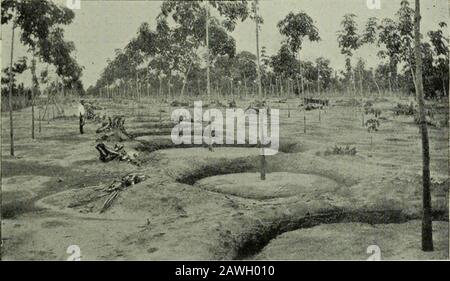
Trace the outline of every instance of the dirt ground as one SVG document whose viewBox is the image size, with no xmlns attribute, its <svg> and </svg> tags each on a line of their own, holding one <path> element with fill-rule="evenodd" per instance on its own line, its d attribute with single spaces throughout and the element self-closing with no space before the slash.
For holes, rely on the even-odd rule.
<svg viewBox="0 0 450 281">
<path fill-rule="evenodd" d="M 16 157 L 9 156 L 9 116 L 2 112 L 2 260 L 65 260 L 71 255 L 67 251 L 70 245 L 79 245 L 82 260 L 253 259 L 366 259 L 371 255 L 365 251 L 370 244 L 379 246 L 382 259 L 446 259 L 449 252 L 448 237 L 448 128 L 429 127 L 430 141 L 435 250 L 432 254 L 420 252 L 421 185 L 421 151 L 419 129 L 410 116 L 395 116 L 392 111 L 397 102 L 409 103 L 409 99 L 396 97 L 372 98 L 374 106 L 382 110 L 381 125 L 378 132 L 370 133 L 363 127 L 361 105 L 355 106 L 352 99 L 335 97 L 328 108 L 304 112 L 297 107 L 299 100 L 291 98 L 289 110 L 287 104 L 270 101 L 271 107 L 280 109 L 280 153 L 267 157 L 267 179 L 263 183 L 259 178 L 259 149 L 255 147 L 235 146 L 216 147 L 210 152 L 207 147 L 174 146 L 169 137 L 172 126 L 170 115 L 174 108 L 149 101 L 133 102 L 93 101 L 105 109 L 96 112 L 112 115 L 120 114 L 126 117 L 125 128 L 136 137 L 123 143 L 126 150 L 136 152 L 141 165 L 116 161 L 102 164 L 95 149 L 98 123 L 88 121 L 84 135 L 79 135 L 75 104 L 65 105 L 65 116 L 41 122 L 41 133 L 37 131 L 35 140 L 31 139 L 30 108 L 14 112 Z M 123 190 L 107 211 L 99 213 L 105 199 L 101 192 L 105 186 L 131 172 L 144 173 L 146 180 Z M 337 155 L 325 153 L 336 145 L 356 147 L 357 155 Z M 242 100 L 237 105 L 245 109 L 250 102 Z M 159 108 L 164 110 L 160 124 Z"/>
</svg>

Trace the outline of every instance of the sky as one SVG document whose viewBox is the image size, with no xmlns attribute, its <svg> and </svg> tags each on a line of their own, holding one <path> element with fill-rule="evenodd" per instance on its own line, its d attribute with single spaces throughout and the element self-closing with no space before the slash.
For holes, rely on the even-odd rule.
<svg viewBox="0 0 450 281">
<path fill-rule="evenodd" d="M 85 87 L 95 84 L 105 66 L 108 58 L 113 58 L 115 49 L 122 48 L 135 36 L 138 28 L 144 22 L 148 22 L 153 29 L 156 25 L 155 19 L 160 10 L 161 1 L 141 0 L 137 1 L 107 0 L 81 0 L 81 9 L 75 9 L 75 18 L 72 24 L 64 27 L 66 39 L 74 42 L 76 47 L 75 57 L 84 68 L 82 79 Z M 277 52 L 283 39 L 275 25 L 290 12 L 306 11 L 314 20 L 322 40 L 317 43 L 306 42 L 303 47 L 301 57 L 309 60 L 313 60 L 318 57 L 324 57 L 330 59 L 332 68 L 342 69 L 345 58 L 340 53 L 338 46 L 336 34 L 340 27 L 340 22 L 346 13 L 353 13 L 357 15 L 357 22 L 361 30 L 366 20 L 370 17 L 393 17 L 400 6 L 401 0 L 260 0 L 260 13 L 265 23 L 261 26 L 260 45 L 266 47 L 268 55 L 272 55 Z M 422 32 L 437 28 L 439 21 L 449 22 L 448 17 L 449 9 L 447 0 L 422 0 Z M 245 50 L 256 53 L 255 32 L 254 22 L 248 20 L 238 24 L 232 35 L 235 38 L 238 52 Z M 2 25 L 2 69 L 10 61 L 11 25 Z M 354 57 L 362 57 L 370 67 L 380 62 L 375 47 L 366 46 L 357 51 Z M 26 48 L 18 42 L 16 32 L 14 59 L 27 55 Z M 369 9 L 367 1 L 380 1 L 381 9 Z M 28 71 L 20 78 L 27 85 L 31 79 Z M 65 0 L 53 0 L 63 5 L 67 4 Z M 410 0 L 412 8 L 414 2 Z"/>
</svg>

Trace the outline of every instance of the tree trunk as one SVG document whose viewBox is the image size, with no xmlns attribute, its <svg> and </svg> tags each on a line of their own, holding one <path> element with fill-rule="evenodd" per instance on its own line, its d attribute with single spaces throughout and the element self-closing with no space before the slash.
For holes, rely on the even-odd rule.
<svg viewBox="0 0 450 281">
<path fill-rule="evenodd" d="M 185 89 L 187 82 L 188 76 L 190 72 L 191 66 L 191 64 L 190 64 L 186 73 L 185 74 L 183 81 L 182 87 L 181 90 L 181 95 L 183 98 Z"/>
<path fill-rule="evenodd" d="M 31 94 L 31 100 L 32 98 L 31 107 L 32 112 L 31 115 L 31 135 L 33 140 L 35 137 L 35 112 L 34 108 L 35 104 L 35 92 L 37 88 L 37 86 L 36 84 L 38 80 L 37 81 L 36 72 L 36 65 L 35 54 L 33 50 L 33 56 L 31 68 L 32 77 Z"/>
<path fill-rule="evenodd" d="M 171 74 L 169 73 L 167 81 L 168 87 L 168 99 L 170 102 L 171 98 Z"/>
<path fill-rule="evenodd" d="M 420 12 L 420 0 L 415 0 L 415 15 L 414 24 L 415 46 L 414 50 L 416 65 L 416 83 L 417 87 L 416 92 L 419 109 L 419 120 L 422 143 L 422 149 L 423 171 L 422 179 L 423 183 L 423 207 L 422 230 L 422 251 L 433 251 L 432 224 L 432 212 L 430 186 L 430 165 L 429 142 L 426 118 L 424 97 L 423 90 L 422 63 L 421 51 L 420 26 L 421 17 Z"/>
<path fill-rule="evenodd" d="M 442 82 L 443 90 L 442 97 L 446 96 L 447 91 L 446 86 L 445 80 L 446 79 L 442 78 Z"/>
<path fill-rule="evenodd" d="M 159 77 L 159 93 L 158 93 L 161 99 L 162 97 L 162 79 L 159 75 L 158 79 Z"/>
<path fill-rule="evenodd" d="M 247 96 L 247 86 L 245 72 L 244 74 L 244 78 L 243 76 L 244 80 L 244 94 L 246 98 Z"/>
<path fill-rule="evenodd" d="M 414 86 L 416 90 L 417 93 L 417 83 L 416 78 L 413 67 L 410 61 L 410 66 L 412 78 Z"/>
<path fill-rule="evenodd" d="M 282 97 L 284 92 L 283 81 L 283 77 L 280 77 L 280 99 Z"/>
<path fill-rule="evenodd" d="M 356 98 L 357 93 L 356 89 L 355 74 L 355 73 L 352 69 L 351 73 L 352 85 L 352 89 L 355 96 Z"/>
<path fill-rule="evenodd" d="M 258 18 L 256 18 L 256 43 L 257 67 L 257 76 L 258 90 L 258 94 L 261 99 L 263 98 L 262 95 L 261 75 L 260 60 L 259 40 L 259 22 Z M 255 2 L 256 8 L 256 15 L 257 17 L 258 2 L 258 1 Z"/>
<path fill-rule="evenodd" d="M 362 97 L 364 93 L 363 92 L 363 70 L 361 69 L 359 69 L 359 74 L 360 78 L 359 80 L 360 84 L 360 88 L 361 96 Z"/>
<path fill-rule="evenodd" d="M 39 123 L 38 128 L 38 132 L 41 133 L 41 128 L 42 130 L 41 123 L 41 117 L 42 119 L 41 114 L 41 108 L 39 107 L 38 111 L 39 117 L 38 122 L 39 120 L 38 125 Z"/>
<path fill-rule="evenodd" d="M 388 82 L 390 94 L 392 94 L 392 87 L 391 78 L 392 74 L 391 76 L 391 71 L 389 71 Z"/>
<path fill-rule="evenodd" d="M 373 75 L 373 71 L 371 75 L 374 82 L 377 88 L 377 89 L 379 96 L 381 95 L 381 91 L 379 86 L 377 82 L 374 73 Z"/>
<path fill-rule="evenodd" d="M 318 74 L 317 81 L 317 91 L 319 97 L 320 95 L 320 74 L 319 63 L 317 66 L 317 76 Z"/>
<path fill-rule="evenodd" d="M 305 95 L 304 86 L 304 82 L 303 69 L 301 65 L 300 51 L 299 50 L 298 56 L 299 64 L 299 68 L 301 80 L 301 91 L 304 98 L 306 97 Z"/>
<path fill-rule="evenodd" d="M 10 77 L 9 86 L 9 101 L 10 121 L 10 152 L 11 156 L 14 156 L 14 138 L 13 117 L 12 93 L 13 89 L 13 81 L 12 68 L 13 60 L 14 40 L 14 35 L 15 25 L 13 22 L 12 28 L 11 51 L 10 60 L 9 79 Z"/>
<path fill-rule="evenodd" d="M 136 69 L 135 77 L 136 75 L 136 80 L 135 87 L 136 87 L 135 91 L 136 97 L 135 95 L 135 100 L 139 100 L 139 85 L 138 78 L 139 80 L 138 76 L 138 72 Z"/>
<path fill-rule="evenodd" d="M 206 2 L 206 14 L 207 12 L 206 19 L 206 37 L 207 55 L 207 93 L 208 99 L 210 102 L 210 59 L 209 40 L 209 4 L 210 3 Z"/>
<path fill-rule="evenodd" d="M 256 0 L 254 4 L 255 4 L 255 18 L 256 40 L 256 44 L 257 66 L 257 71 L 258 95 L 262 101 L 261 77 L 260 64 L 259 36 L 259 29 L 258 6 L 258 0 Z M 260 135 L 261 139 L 260 138 L 261 146 L 261 164 L 260 179 L 265 181 L 266 177 L 266 166 L 264 146 L 264 136 L 262 128 L 263 128 L 264 124 L 260 124 Z M 259 123 L 262 123 L 261 122 L 263 118 L 259 119 Z"/>
</svg>

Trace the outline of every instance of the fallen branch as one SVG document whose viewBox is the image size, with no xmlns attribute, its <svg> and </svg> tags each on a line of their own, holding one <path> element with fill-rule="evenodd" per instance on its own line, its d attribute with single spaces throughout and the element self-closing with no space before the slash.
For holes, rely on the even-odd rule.
<svg viewBox="0 0 450 281">
<path fill-rule="evenodd" d="M 110 185 L 103 190 L 105 193 L 109 193 L 110 194 L 106 200 L 104 202 L 101 209 L 100 208 L 100 213 L 102 213 L 108 209 L 119 195 L 121 191 L 130 186 L 141 182 L 145 180 L 146 179 L 145 175 L 132 173 L 125 176 L 119 181 L 118 180 L 114 180 Z"/>
</svg>

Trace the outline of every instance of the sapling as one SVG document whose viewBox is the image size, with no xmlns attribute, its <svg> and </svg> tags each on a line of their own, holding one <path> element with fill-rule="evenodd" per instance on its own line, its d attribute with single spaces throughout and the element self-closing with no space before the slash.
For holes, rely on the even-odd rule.
<svg viewBox="0 0 450 281">
<path fill-rule="evenodd" d="M 378 118 L 371 118 L 366 121 L 365 125 L 367 128 L 367 129 L 370 134 L 370 143 L 372 147 L 373 141 L 372 132 L 377 132 L 380 125 Z"/>
<path fill-rule="evenodd" d="M 216 130 L 211 129 L 210 134 L 210 136 L 208 146 L 209 151 L 213 152 L 214 151 L 213 144 L 213 138 L 216 136 L 215 131 Z M 208 123 L 208 126 L 211 126 L 212 122 L 211 119 Z"/>
</svg>

